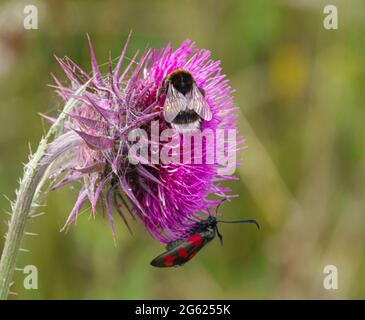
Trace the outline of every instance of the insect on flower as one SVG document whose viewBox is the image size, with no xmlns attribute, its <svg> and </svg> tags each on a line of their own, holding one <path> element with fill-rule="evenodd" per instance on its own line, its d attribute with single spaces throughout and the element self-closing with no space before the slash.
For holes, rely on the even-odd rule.
<svg viewBox="0 0 365 320">
<path fill-rule="evenodd" d="M 130 34 L 117 60 L 109 59 L 105 66 L 97 62 L 92 43 L 89 38 L 91 74 L 67 57 L 57 59 L 69 81 L 65 82 L 55 78 L 57 91 L 65 103 L 75 100 L 72 110 L 68 113 L 64 123 L 64 133 L 54 141 L 55 148 L 66 144 L 70 146 L 63 154 L 51 175 L 52 180 L 51 191 L 79 181 L 80 187 L 74 205 L 65 224 L 64 230 L 77 220 L 84 206 L 90 203 L 93 217 L 98 212 L 105 212 L 112 229 L 113 237 L 116 233 L 115 214 L 119 215 L 128 228 L 129 222 L 139 219 L 151 235 L 164 244 L 180 239 L 184 239 L 196 224 L 198 213 L 218 204 L 220 200 L 234 197 L 229 187 L 223 185 L 224 181 L 237 180 L 231 173 L 237 167 L 236 153 L 243 145 L 244 139 L 237 132 L 237 108 L 233 100 L 233 90 L 221 69 L 219 61 L 210 58 L 211 53 L 207 50 L 197 48 L 196 44 L 188 39 L 175 49 L 169 44 L 159 49 L 154 48 L 144 51 L 140 57 L 136 52 L 130 60 L 128 56 Z M 214 143 L 203 143 L 200 151 L 202 161 L 187 163 L 183 156 L 196 157 L 195 144 L 190 155 L 184 152 L 183 144 L 176 162 L 164 163 L 159 156 L 157 161 L 132 161 L 132 149 L 142 141 L 128 139 L 136 130 L 143 133 L 142 142 L 147 145 L 148 155 L 161 154 L 170 144 L 169 139 L 162 139 L 170 124 L 179 130 L 194 127 L 211 132 L 213 137 L 219 137 L 222 132 L 227 139 L 214 139 Z M 220 163 L 219 153 L 226 157 L 226 164 Z M 214 154 L 213 161 L 207 161 L 210 154 Z M 172 113 L 166 111 L 170 107 Z M 166 120 L 163 115 L 165 109 Z M 211 200 L 213 196 L 218 200 Z M 53 118 L 47 117 L 52 122 Z"/>
<path fill-rule="evenodd" d="M 218 220 L 214 217 L 210 215 L 206 220 L 196 222 L 196 223 L 192 228 L 187 238 L 179 239 L 167 244 L 165 252 L 155 258 L 151 263 L 152 266 L 163 268 L 164 267 L 175 267 L 183 265 L 190 260 L 208 243 L 218 235 L 221 244 L 223 245 L 223 238 L 218 229 L 218 223 L 254 223 L 259 229 L 260 227 L 257 221 L 253 219 L 228 221 Z"/>
<path fill-rule="evenodd" d="M 178 69 L 169 74 L 163 81 L 162 85 L 157 92 L 157 100 L 159 100 L 162 94 L 166 94 L 163 111 L 165 121 L 169 123 L 179 132 L 190 131 L 199 128 L 202 120 L 209 121 L 212 119 L 212 113 L 208 104 L 205 99 L 205 92 L 203 88 L 198 87 L 191 73 L 183 69 Z"/>
</svg>

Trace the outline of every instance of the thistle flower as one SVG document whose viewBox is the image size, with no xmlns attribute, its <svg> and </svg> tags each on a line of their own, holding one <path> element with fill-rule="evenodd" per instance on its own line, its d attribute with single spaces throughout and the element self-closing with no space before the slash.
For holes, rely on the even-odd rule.
<svg viewBox="0 0 365 320">
<path fill-rule="evenodd" d="M 156 94 L 164 79 L 168 74 L 177 69 L 184 69 L 192 74 L 198 86 L 205 90 L 205 98 L 211 108 L 213 116 L 211 121 L 202 121 L 201 130 L 208 129 L 215 134 L 219 130 L 235 130 L 235 107 L 233 106 L 232 91 L 219 66 L 221 62 L 210 60 L 210 51 L 197 49 L 194 42 L 186 39 L 179 48 L 174 51 L 170 44 L 160 50 L 153 49 L 144 52 L 137 61 L 138 52 L 131 60 L 126 57 L 129 37 L 114 68 L 111 58 L 108 63 L 108 73 L 103 76 L 97 63 L 90 38 L 89 44 L 92 72 L 91 76 L 69 58 L 57 59 L 70 82 L 70 86 L 65 86 L 55 78 L 57 90 L 65 102 L 75 98 L 78 102 L 69 114 L 64 125 L 65 133 L 54 141 L 55 145 L 77 137 L 80 143 L 66 151 L 61 163 L 53 173 L 55 182 L 51 189 L 57 189 L 76 180 L 83 181 L 75 204 L 66 222 L 65 227 L 70 225 L 77 217 L 84 203 L 89 201 L 94 215 L 99 202 L 105 210 L 114 234 L 115 230 L 113 212 L 118 212 L 128 228 L 127 211 L 133 218 L 138 217 L 152 235 L 162 242 L 167 243 L 185 236 L 196 219 L 207 214 L 209 207 L 217 204 L 221 201 L 209 199 L 211 197 L 225 199 L 233 196 L 228 194 L 229 188 L 221 186 L 221 181 L 234 179 L 234 176 L 226 176 L 219 171 L 220 165 L 216 160 L 212 162 L 190 163 L 181 159 L 183 151 L 179 152 L 178 161 L 171 163 L 134 162 L 130 152 L 133 145 L 128 137 L 137 129 L 147 133 L 148 143 L 148 156 L 158 153 L 173 139 L 150 141 L 153 134 L 152 124 L 157 124 L 157 135 L 170 127 L 162 117 L 163 101 L 156 100 Z M 223 152 L 230 148 L 236 150 L 235 135 L 233 147 L 228 143 L 223 146 Z M 204 145 L 202 153 L 206 157 L 212 146 Z M 77 89 L 87 84 L 87 89 L 80 94 L 76 94 Z M 180 137 L 179 143 L 187 138 L 175 132 L 174 137 Z M 229 170 L 236 165 L 235 161 L 229 163 Z M 213 146 L 213 154 L 216 155 L 216 148 Z"/>
</svg>

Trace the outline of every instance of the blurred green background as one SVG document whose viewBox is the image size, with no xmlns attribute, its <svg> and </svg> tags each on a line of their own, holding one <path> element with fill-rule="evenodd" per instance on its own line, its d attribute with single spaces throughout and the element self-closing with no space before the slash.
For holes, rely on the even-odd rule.
<svg viewBox="0 0 365 320">
<path fill-rule="evenodd" d="M 24 273 L 16 271 L 12 299 L 123 299 L 228 298 L 239 299 L 306 298 L 365 298 L 365 214 L 365 125 L 364 99 L 365 95 L 365 3 L 361 1 L 329 1 L 337 6 L 339 15 L 339 30 L 323 29 L 323 8 L 327 1 L 309 0 L 253 1 L 126 1 L 116 0 L 94 1 L 2 1 L 0 5 L 0 193 L 12 199 L 28 155 L 29 144 L 35 149 L 45 128 L 37 112 L 55 114 L 62 102 L 48 85 L 52 83 L 51 72 L 66 80 L 52 55 L 69 56 L 90 72 L 86 33 L 91 34 L 99 64 L 108 60 L 109 50 L 116 58 L 131 28 L 133 36 L 128 55 L 147 45 L 158 48 L 170 41 L 176 48 L 186 37 L 196 41 L 199 47 L 211 50 L 214 58 L 222 60 L 222 67 L 236 90 L 235 101 L 240 108 L 239 129 L 246 138 L 247 149 L 241 154 L 244 160 L 237 170 L 240 180 L 229 184 L 240 197 L 220 208 L 226 219 L 249 217 L 258 219 L 263 227 L 260 232 L 251 226 L 221 225 L 220 229 L 226 240 L 223 248 L 214 240 L 192 262 L 181 268 L 162 270 L 149 266 L 150 260 L 162 251 L 162 246 L 144 231 L 140 224 L 134 223 L 135 237 L 130 236 L 123 225 L 119 223 L 117 245 L 114 245 L 108 222 L 101 215 L 94 221 L 84 214 L 67 234 L 59 232 L 76 198 L 78 185 L 51 193 L 43 210 L 46 214 L 29 222 L 28 231 L 40 234 L 25 237 L 22 246 L 31 252 L 20 252 L 17 266 L 35 265 L 39 272 L 39 290 L 25 290 L 23 286 Z M 37 5 L 39 12 L 39 30 L 23 29 L 23 6 L 30 3 Z M 323 286 L 323 268 L 327 265 L 336 265 L 339 273 L 339 290 L 325 290 Z M 0 202 L 1 215 L 0 234 L 5 234 L 9 202 L 2 196 Z"/>
</svg>

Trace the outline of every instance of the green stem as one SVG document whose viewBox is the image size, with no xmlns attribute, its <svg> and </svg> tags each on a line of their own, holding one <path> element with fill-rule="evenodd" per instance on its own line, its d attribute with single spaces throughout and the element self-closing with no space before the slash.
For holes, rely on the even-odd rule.
<svg viewBox="0 0 365 320">
<path fill-rule="evenodd" d="M 42 197 L 42 184 L 46 181 L 45 174 L 48 168 L 58 156 L 62 155 L 62 152 L 71 145 L 62 145 L 62 151 L 60 148 L 56 149 L 52 148 L 51 139 L 55 137 L 63 128 L 64 119 L 77 102 L 77 99 L 70 99 L 57 119 L 53 124 L 44 138 L 40 142 L 37 150 L 31 158 L 29 162 L 25 167 L 24 175 L 21 181 L 19 190 L 17 191 L 15 203 L 12 207 L 12 215 L 6 236 L 5 242 L 0 262 L 0 299 L 7 299 L 16 263 L 17 255 L 19 251 L 22 239 L 24 235 L 27 222 L 30 217 L 32 212 L 37 206 L 38 202 Z M 77 90 L 76 95 L 81 94 L 87 86 L 88 82 Z M 72 143 L 75 143 L 75 139 Z"/>
</svg>

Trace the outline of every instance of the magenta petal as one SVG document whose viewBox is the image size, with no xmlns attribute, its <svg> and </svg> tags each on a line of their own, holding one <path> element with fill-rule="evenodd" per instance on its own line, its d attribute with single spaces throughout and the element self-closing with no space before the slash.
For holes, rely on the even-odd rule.
<svg viewBox="0 0 365 320">
<path fill-rule="evenodd" d="M 125 43 L 121 54 L 116 67 L 114 71 L 113 80 L 113 82 L 117 85 L 119 85 L 119 75 L 122 65 L 124 61 L 125 54 L 128 47 L 132 32 L 130 32 L 127 39 Z"/>
<path fill-rule="evenodd" d="M 80 131 L 74 129 L 75 132 L 87 143 L 90 148 L 100 150 L 105 150 L 112 149 L 114 146 L 114 140 L 110 138 L 106 137 L 90 135 Z"/>
<path fill-rule="evenodd" d="M 120 186 L 122 190 L 129 198 L 133 203 L 141 212 L 144 216 L 147 216 L 147 214 L 144 209 L 135 196 L 131 188 L 123 176 L 119 180 Z"/>
<path fill-rule="evenodd" d="M 101 162 L 84 167 L 80 168 L 75 168 L 73 169 L 84 174 L 91 173 L 99 172 L 103 172 L 105 168 L 105 163 Z"/>
<path fill-rule="evenodd" d="M 91 59 L 91 63 L 94 77 L 99 85 L 104 85 L 104 82 L 98 66 L 95 56 L 94 51 L 89 35 L 87 33 L 87 37 L 89 46 L 90 55 Z"/>
<path fill-rule="evenodd" d="M 99 120 L 95 120 L 90 118 L 84 117 L 78 115 L 72 114 L 68 114 L 71 118 L 75 119 L 79 124 L 86 126 L 89 128 L 102 129 L 104 126 L 105 128 L 105 123 Z"/>
<path fill-rule="evenodd" d="M 95 101 L 88 96 L 88 100 L 97 111 L 110 123 L 114 124 L 118 123 L 119 117 L 119 113 L 113 110 L 109 110 L 102 107 Z"/>
<path fill-rule="evenodd" d="M 95 212 L 96 210 L 96 206 L 101 194 L 102 194 L 103 189 L 107 182 L 109 182 L 109 179 L 104 179 L 100 181 L 95 191 L 95 192 L 92 202 L 91 200 L 92 211 Z"/>
<path fill-rule="evenodd" d="M 85 201 L 87 197 L 87 193 L 84 189 L 82 190 L 81 190 L 79 194 L 75 204 L 64 226 L 61 230 L 64 230 L 69 225 L 73 222 L 74 222 L 80 212 L 81 208 Z"/>
<path fill-rule="evenodd" d="M 78 180 L 82 178 L 82 174 L 78 173 L 70 173 L 64 178 L 55 184 L 50 188 L 50 191 L 56 190 L 70 183 Z"/>
<path fill-rule="evenodd" d="M 115 225 L 112 213 L 113 211 L 113 209 L 111 203 L 111 199 L 110 190 L 108 190 L 106 197 L 106 202 L 105 200 L 106 206 L 108 219 L 112 229 L 113 238 L 115 235 Z"/>
</svg>

